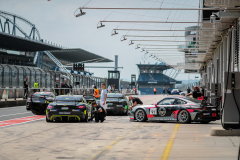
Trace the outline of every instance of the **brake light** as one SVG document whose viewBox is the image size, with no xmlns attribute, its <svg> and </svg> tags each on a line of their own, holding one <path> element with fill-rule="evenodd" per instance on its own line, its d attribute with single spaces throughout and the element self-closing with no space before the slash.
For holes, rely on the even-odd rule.
<svg viewBox="0 0 240 160">
<path fill-rule="evenodd" d="M 212 113 L 212 117 L 216 117 L 217 116 L 216 113 Z"/>
<path fill-rule="evenodd" d="M 84 108 L 86 106 L 78 106 L 78 108 Z"/>
<path fill-rule="evenodd" d="M 193 110 L 206 110 L 208 108 L 196 108 Z"/>
<path fill-rule="evenodd" d="M 54 107 L 52 106 L 48 106 L 49 109 L 50 107 L 50 109 Z"/>
</svg>

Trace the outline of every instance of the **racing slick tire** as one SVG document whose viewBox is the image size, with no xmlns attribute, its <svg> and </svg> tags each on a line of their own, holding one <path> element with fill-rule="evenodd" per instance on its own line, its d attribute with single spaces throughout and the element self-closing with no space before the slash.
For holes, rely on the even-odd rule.
<svg viewBox="0 0 240 160">
<path fill-rule="evenodd" d="M 47 119 L 47 116 L 46 118 L 46 122 L 52 122 L 52 121 Z"/>
<path fill-rule="evenodd" d="M 178 117 L 178 121 L 181 123 L 191 123 L 191 117 L 188 111 L 186 110 L 181 110 L 180 112 L 179 110 Z"/>
<path fill-rule="evenodd" d="M 88 112 L 86 112 L 86 116 L 85 117 L 82 121 L 83 122 L 88 122 Z"/>
<path fill-rule="evenodd" d="M 147 116 L 144 110 L 142 109 L 138 109 L 137 111 L 136 109 L 135 115 L 134 113 L 135 119 L 139 122 L 145 122 L 147 120 Z"/>
</svg>

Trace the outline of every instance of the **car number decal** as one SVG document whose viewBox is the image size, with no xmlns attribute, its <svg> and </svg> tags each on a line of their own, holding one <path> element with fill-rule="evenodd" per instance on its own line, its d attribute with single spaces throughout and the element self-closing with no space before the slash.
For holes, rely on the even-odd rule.
<svg viewBox="0 0 240 160">
<path fill-rule="evenodd" d="M 157 108 L 150 108 L 150 114 L 155 115 L 157 115 Z"/>
</svg>

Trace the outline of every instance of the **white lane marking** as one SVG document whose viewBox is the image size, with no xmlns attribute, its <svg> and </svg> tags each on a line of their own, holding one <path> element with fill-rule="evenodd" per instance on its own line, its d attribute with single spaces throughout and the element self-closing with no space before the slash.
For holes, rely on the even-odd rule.
<svg viewBox="0 0 240 160">
<path fill-rule="evenodd" d="M 6 115 L 1 115 L 0 117 L 4 117 L 9 116 L 22 114 L 30 113 L 32 112 L 22 112 L 24 113 L 19 113 Z"/>
</svg>

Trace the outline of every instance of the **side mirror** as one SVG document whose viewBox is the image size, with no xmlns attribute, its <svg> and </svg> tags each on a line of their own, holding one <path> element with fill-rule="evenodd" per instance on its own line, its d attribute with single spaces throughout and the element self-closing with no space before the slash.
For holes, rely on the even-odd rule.
<svg viewBox="0 0 240 160">
<path fill-rule="evenodd" d="M 155 107 L 157 107 L 157 103 L 155 103 Z"/>
</svg>

